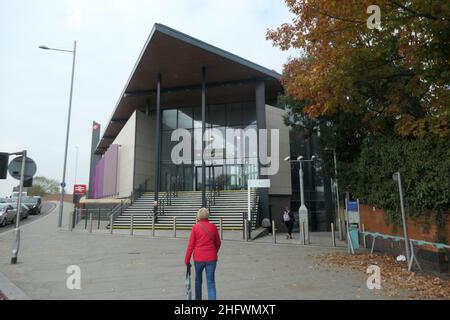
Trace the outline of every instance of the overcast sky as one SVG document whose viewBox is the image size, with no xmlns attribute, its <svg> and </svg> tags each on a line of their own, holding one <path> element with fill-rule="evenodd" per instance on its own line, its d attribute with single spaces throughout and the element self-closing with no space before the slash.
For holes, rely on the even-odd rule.
<svg viewBox="0 0 450 320">
<path fill-rule="evenodd" d="M 72 193 L 76 166 L 76 150 L 78 146 L 78 158 L 77 183 L 88 183 L 92 120 L 101 123 L 103 131 L 154 23 L 161 23 L 281 73 L 283 63 L 296 52 L 282 52 L 265 39 L 266 29 L 291 20 L 291 16 L 282 0 L 77 0 L 18 0 L 0 2 L 0 138 L 0 152 L 13 152 L 27 149 L 30 157 L 37 162 L 38 174 L 61 181 L 62 173 L 72 57 L 70 53 L 40 50 L 38 46 L 44 44 L 50 47 L 72 49 L 73 40 L 77 40 L 77 55 L 67 171 L 67 192 Z M 10 195 L 16 179 L 0 180 L 0 196 Z"/>
</svg>

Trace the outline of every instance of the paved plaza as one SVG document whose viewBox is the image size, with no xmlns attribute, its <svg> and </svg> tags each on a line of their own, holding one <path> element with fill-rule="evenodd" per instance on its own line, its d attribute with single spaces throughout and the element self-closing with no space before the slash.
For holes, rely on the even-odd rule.
<svg viewBox="0 0 450 320">
<path fill-rule="evenodd" d="M 151 237 L 151 231 L 136 231 L 132 237 L 127 231 L 115 232 L 112 236 L 105 230 L 89 232 L 78 229 L 70 233 L 66 222 L 61 230 L 57 230 L 57 207 L 50 214 L 23 226 L 18 265 L 10 265 L 11 249 L 14 237 L 13 230 L 0 234 L 0 291 L 8 282 L 24 295 L 18 298 L 28 297 L 32 299 L 185 299 L 184 283 L 185 269 L 183 262 L 188 235 L 187 231 L 179 231 L 174 239 L 172 231 L 157 231 L 157 237 Z M 247 243 L 242 241 L 242 232 L 225 231 L 216 275 L 218 299 L 386 299 L 382 291 L 366 289 L 366 275 L 341 269 L 331 270 L 319 265 L 312 256 L 329 253 L 334 250 L 342 251 L 346 248 L 339 242 L 337 248 L 331 248 L 331 239 L 325 234 L 312 236 L 312 246 L 300 246 L 298 239 L 286 240 L 283 234 L 278 235 L 277 245 L 273 245 L 271 236 Z M 67 266 L 76 265 L 81 268 L 81 290 L 70 290 L 66 288 Z M 70 205 L 66 205 L 64 219 L 67 223 Z"/>
</svg>

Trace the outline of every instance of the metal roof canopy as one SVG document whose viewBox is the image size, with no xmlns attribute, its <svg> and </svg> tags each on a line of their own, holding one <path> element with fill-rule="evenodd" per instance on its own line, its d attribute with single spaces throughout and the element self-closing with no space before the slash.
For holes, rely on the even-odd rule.
<svg viewBox="0 0 450 320">
<path fill-rule="evenodd" d="M 151 108 L 155 108 L 155 97 L 158 73 L 162 74 L 162 96 L 161 105 L 162 109 L 183 106 L 193 106 L 200 105 L 201 99 L 202 67 L 206 67 L 207 104 L 243 101 L 253 101 L 255 97 L 255 90 L 254 83 L 259 80 L 264 80 L 266 84 L 266 99 L 274 99 L 283 90 L 279 80 L 280 74 L 175 30 L 161 24 L 155 24 L 121 95 L 110 120 L 97 147 L 96 153 L 103 153 L 119 133 L 129 118 L 136 109 L 144 109 L 148 103 Z"/>
</svg>

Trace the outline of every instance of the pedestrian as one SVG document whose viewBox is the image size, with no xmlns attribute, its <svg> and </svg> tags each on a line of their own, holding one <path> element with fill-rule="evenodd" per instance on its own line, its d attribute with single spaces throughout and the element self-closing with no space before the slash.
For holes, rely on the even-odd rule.
<svg viewBox="0 0 450 320">
<path fill-rule="evenodd" d="M 202 280 L 203 270 L 206 270 L 206 276 L 208 292 L 208 300 L 216 300 L 215 272 L 218 259 L 218 252 L 221 246 L 221 242 L 217 228 L 215 225 L 209 222 L 209 211 L 205 208 L 201 208 L 197 214 L 197 223 L 192 228 L 185 256 L 185 265 L 189 267 L 192 254 L 193 254 L 195 273 L 195 300 L 202 300 Z"/>
<path fill-rule="evenodd" d="M 285 225 L 288 231 L 288 236 L 287 234 L 286 239 L 293 239 L 292 236 L 292 230 L 294 226 L 295 220 L 293 212 L 291 211 L 289 207 L 286 207 L 284 211 L 283 210 L 282 218 L 283 222 Z"/>
</svg>

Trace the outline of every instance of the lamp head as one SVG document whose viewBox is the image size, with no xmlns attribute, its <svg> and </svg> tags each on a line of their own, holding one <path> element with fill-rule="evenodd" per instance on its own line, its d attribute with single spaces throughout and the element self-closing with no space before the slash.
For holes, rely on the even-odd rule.
<svg viewBox="0 0 450 320">
<path fill-rule="evenodd" d="M 303 158 L 303 156 L 300 156 L 296 159 L 299 161 L 301 161 Z"/>
<path fill-rule="evenodd" d="M 49 50 L 49 47 L 45 46 L 46 45 L 42 45 L 38 47 L 41 49 L 48 50 Z"/>
<path fill-rule="evenodd" d="M 313 161 L 315 161 L 317 157 L 314 155 L 311 157 L 312 162 Z"/>
<path fill-rule="evenodd" d="M 283 160 L 286 161 L 290 161 L 290 156 L 288 156 Z"/>
</svg>

